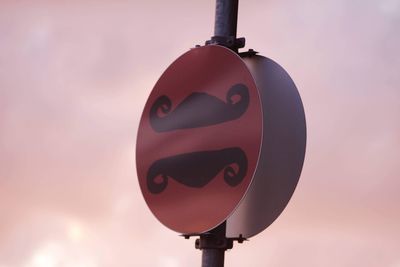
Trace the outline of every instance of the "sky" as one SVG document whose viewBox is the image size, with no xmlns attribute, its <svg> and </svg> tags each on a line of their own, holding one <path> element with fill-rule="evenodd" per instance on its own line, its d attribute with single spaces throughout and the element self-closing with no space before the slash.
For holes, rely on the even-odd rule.
<svg viewBox="0 0 400 267">
<path fill-rule="evenodd" d="M 194 248 L 194 239 L 186 240 L 159 223 L 147 208 L 140 191 L 136 175 L 135 156 L 136 135 L 142 109 L 151 90 L 162 72 L 179 56 L 197 44 L 201 45 L 213 35 L 215 1 L 151 0 L 133 1 L 53 1 L 1 0 L 0 8 L 0 267 L 105 267 L 150 266 L 163 267 L 200 266 L 201 252 Z M 282 267 L 291 266 L 400 267 L 400 261 L 400 193 L 400 53 L 400 0 L 381 0 L 271 1 L 247 0 L 239 3 L 238 37 L 246 37 L 246 48 L 252 48 L 282 65 L 294 80 L 302 97 L 307 119 L 307 151 L 302 175 L 294 195 L 282 215 L 262 233 L 226 252 L 226 266 L 261 266 Z"/>
</svg>

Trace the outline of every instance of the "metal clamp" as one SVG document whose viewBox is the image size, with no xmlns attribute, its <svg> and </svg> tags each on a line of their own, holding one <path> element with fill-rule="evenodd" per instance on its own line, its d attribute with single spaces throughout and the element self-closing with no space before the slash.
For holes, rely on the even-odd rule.
<svg viewBox="0 0 400 267">
<path fill-rule="evenodd" d="M 205 42 L 206 45 L 210 45 L 214 44 L 215 45 L 219 45 L 224 46 L 236 51 L 240 48 L 243 48 L 245 45 L 245 37 L 237 38 L 234 36 L 214 36 L 210 38 L 212 39 Z"/>
</svg>

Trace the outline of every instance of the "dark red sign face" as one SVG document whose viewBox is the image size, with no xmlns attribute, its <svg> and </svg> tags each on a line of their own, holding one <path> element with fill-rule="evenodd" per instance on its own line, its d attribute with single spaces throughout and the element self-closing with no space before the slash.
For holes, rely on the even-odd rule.
<svg viewBox="0 0 400 267">
<path fill-rule="evenodd" d="M 201 233 L 211 229 L 223 222 L 235 209 L 245 194 L 253 177 L 259 157 L 262 135 L 262 116 L 260 100 L 256 86 L 251 74 L 240 57 L 228 49 L 218 46 L 206 46 L 190 50 L 172 63 L 159 79 L 147 101 L 141 119 L 137 137 L 136 158 L 138 177 L 143 196 L 152 212 L 164 225 L 180 233 Z"/>
</svg>

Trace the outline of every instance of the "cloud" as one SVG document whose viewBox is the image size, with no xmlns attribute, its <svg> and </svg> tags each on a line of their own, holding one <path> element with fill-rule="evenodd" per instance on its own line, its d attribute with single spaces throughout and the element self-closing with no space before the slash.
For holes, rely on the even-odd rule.
<svg viewBox="0 0 400 267">
<path fill-rule="evenodd" d="M 200 1 L 191 3 L 179 1 L 165 3 L 160 1 L 136 2 L 40 2 L 33 4 L 5 1 L 0 12 L 0 163 L 0 267 L 95 266 L 152 266 L 156 265 L 189 266 L 200 263 L 200 252 L 193 248 L 193 240 L 184 240 L 158 223 L 146 206 L 136 181 L 135 160 L 135 137 L 142 108 L 151 89 L 164 69 L 178 56 L 196 44 L 201 44 L 212 35 L 214 3 Z M 397 261 L 398 221 L 398 170 L 400 123 L 399 59 L 396 55 L 400 42 L 398 32 L 399 2 L 390 0 L 354 2 L 344 1 L 306 1 L 274 2 L 242 1 L 239 16 L 239 35 L 246 37 L 248 46 L 278 61 L 293 77 L 300 91 L 305 106 L 308 126 L 308 146 L 304 172 L 292 201 L 279 219 L 265 232 L 242 245 L 236 245 L 227 255 L 228 265 L 239 266 L 250 262 L 255 266 L 266 265 L 289 266 L 306 263 L 310 266 L 379 266 L 390 266 Z"/>
</svg>

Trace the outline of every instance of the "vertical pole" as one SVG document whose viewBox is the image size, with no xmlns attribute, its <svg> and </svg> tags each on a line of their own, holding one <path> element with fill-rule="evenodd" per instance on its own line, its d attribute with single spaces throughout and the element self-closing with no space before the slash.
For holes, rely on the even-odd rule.
<svg viewBox="0 0 400 267">
<path fill-rule="evenodd" d="M 229 240 L 227 240 L 225 236 L 226 230 L 226 222 L 213 229 L 207 233 L 200 236 L 199 243 L 200 241 L 200 249 L 202 249 L 202 267 L 224 267 L 224 254 L 226 249 L 229 248 Z"/>
<path fill-rule="evenodd" d="M 226 46 L 237 51 L 238 48 L 244 46 L 244 37 L 238 43 L 236 38 L 237 32 L 238 0 L 216 0 L 216 7 L 214 31 L 214 36 L 209 43 L 212 43 Z M 231 249 L 233 245 L 233 241 L 226 238 L 226 222 L 223 222 L 222 224 L 204 234 L 200 235 L 200 238 L 196 240 L 196 248 L 201 249 L 202 251 L 202 267 L 224 267 L 224 258 L 225 250 Z"/>
<path fill-rule="evenodd" d="M 202 250 L 202 267 L 224 267 L 224 254 L 226 250 L 233 248 L 233 242 L 237 241 L 242 244 L 246 239 L 242 237 L 242 235 L 236 238 L 227 238 L 226 235 L 226 221 L 221 224 L 215 228 L 205 233 L 201 234 L 199 239 L 196 239 L 195 248 Z M 189 238 L 191 235 L 185 235 L 185 238 Z"/>
<path fill-rule="evenodd" d="M 224 265 L 224 254 L 223 250 L 222 252 L 218 249 L 204 249 L 202 255 L 202 267 L 223 267 Z"/>
<path fill-rule="evenodd" d="M 237 28 L 238 8 L 239 0 L 216 0 L 215 24 L 214 27 L 214 35 L 210 40 L 206 41 L 206 45 L 213 44 L 224 46 L 238 52 L 238 49 L 245 46 L 245 38 L 236 38 L 237 32 Z"/>
<path fill-rule="evenodd" d="M 216 9 L 215 20 L 214 35 L 222 37 L 231 37 L 236 38 L 237 28 L 238 4 L 238 0 L 216 0 Z"/>
</svg>

